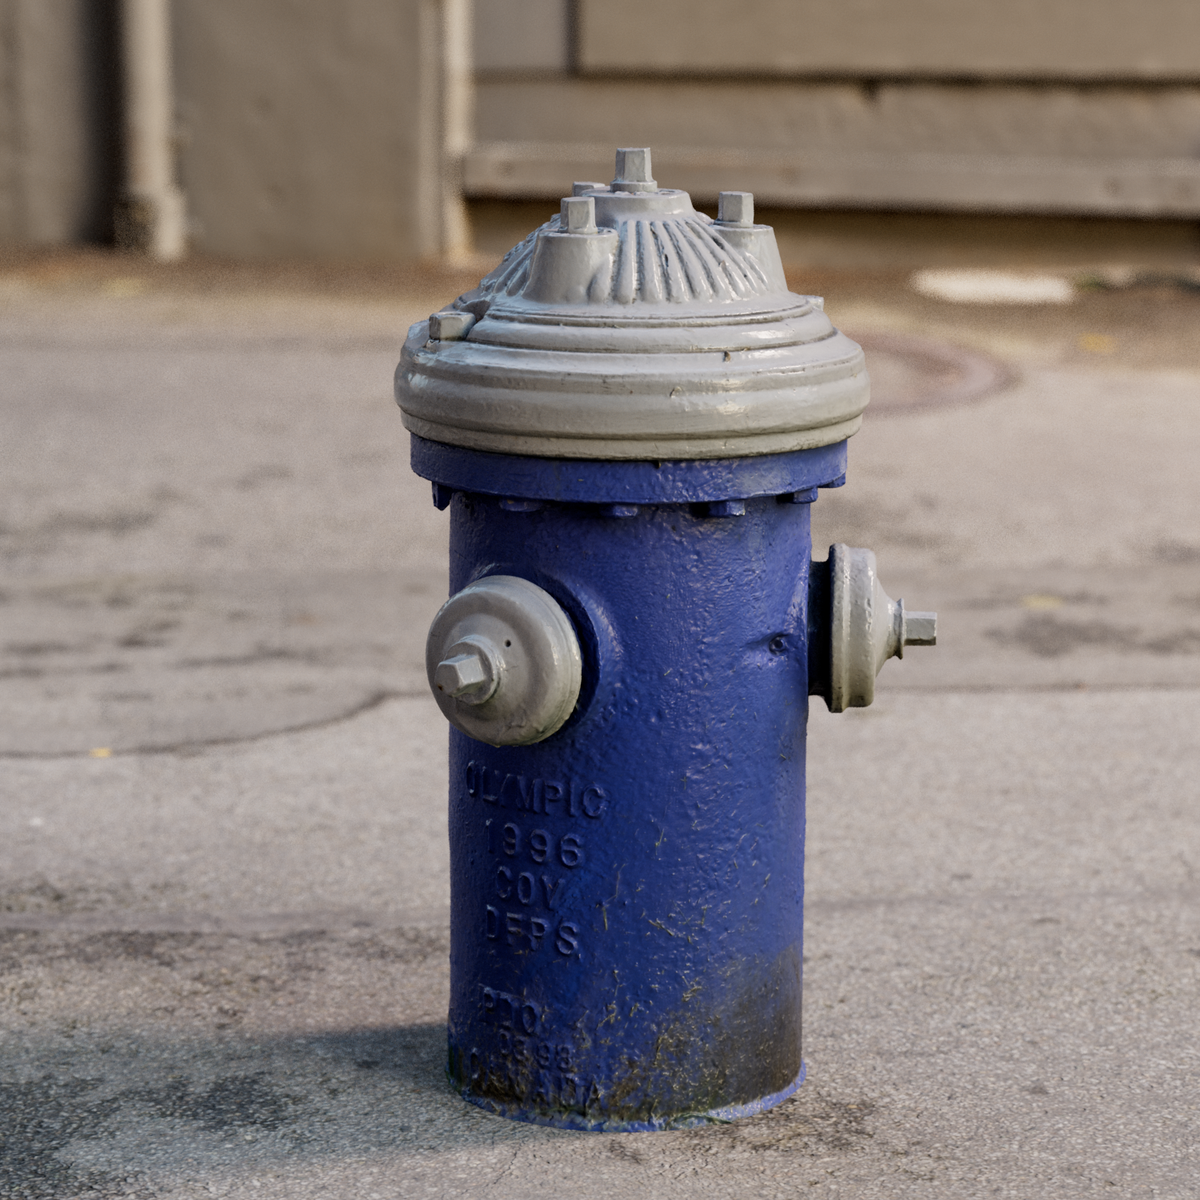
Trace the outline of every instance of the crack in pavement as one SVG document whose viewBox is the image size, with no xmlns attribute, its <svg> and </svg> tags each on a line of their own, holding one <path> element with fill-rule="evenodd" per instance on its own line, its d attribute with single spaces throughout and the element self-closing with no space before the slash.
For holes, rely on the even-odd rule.
<svg viewBox="0 0 1200 1200">
<path fill-rule="evenodd" d="M 103 753 L 93 749 L 74 751 L 0 751 L 0 759 L 49 761 L 76 758 L 102 757 L 130 757 L 194 752 L 212 747 L 248 744 L 290 734 L 306 732 L 338 725 L 375 709 L 391 699 L 409 699 L 424 696 L 424 692 L 393 690 L 382 690 L 372 694 L 361 702 L 337 714 L 270 730 L 264 730 L 241 736 L 223 736 L 158 745 L 123 748 L 103 748 Z"/>
</svg>

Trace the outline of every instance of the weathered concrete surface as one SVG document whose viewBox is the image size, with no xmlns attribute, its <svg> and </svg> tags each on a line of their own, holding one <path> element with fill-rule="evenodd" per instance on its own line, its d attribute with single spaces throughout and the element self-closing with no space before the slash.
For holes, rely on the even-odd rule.
<svg viewBox="0 0 1200 1200">
<path fill-rule="evenodd" d="M 1132 353 L 1080 354 L 1104 313 L 1091 302 L 1016 327 L 914 299 L 898 287 L 827 289 L 835 322 L 948 336 L 1006 359 L 1017 376 L 1007 391 L 954 408 L 875 418 L 853 443 L 851 484 L 818 504 L 817 539 L 874 545 L 890 592 L 943 611 L 942 646 L 887 666 L 874 708 L 837 717 L 814 710 L 811 728 L 806 988 L 808 1081 L 794 1100 L 763 1117 L 713 1129 L 656 1135 L 570 1135 L 489 1118 L 448 1093 L 440 1071 L 447 983 L 444 728 L 419 679 L 420 642 L 444 589 L 443 519 L 411 476 L 388 384 L 403 327 L 445 297 L 284 293 L 265 286 L 190 291 L 181 275 L 111 275 L 9 276 L 0 319 L 3 601 L 0 605 L 0 1196 L 577 1197 L 635 1196 L 1025 1197 L 1194 1195 L 1200 1100 L 1194 999 L 1200 979 L 1200 839 L 1194 818 L 1200 758 L 1200 535 L 1196 534 L 1199 360 L 1183 337 L 1200 304 L 1181 294 L 1157 327 L 1126 297 Z"/>
</svg>

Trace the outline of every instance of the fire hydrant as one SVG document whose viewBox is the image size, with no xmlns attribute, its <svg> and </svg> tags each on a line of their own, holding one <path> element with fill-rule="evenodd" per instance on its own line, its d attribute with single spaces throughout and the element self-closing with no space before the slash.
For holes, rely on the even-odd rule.
<svg viewBox="0 0 1200 1200">
<path fill-rule="evenodd" d="M 465 1098 L 503 1116 L 577 1129 L 648 1130 L 726 1119 L 775 1106 L 800 1086 L 805 744 L 808 695 L 821 695 L 833 712 L 871 703 L 879 666 L 911 644 L 934 644 L 936 618 L 887 599 L 870 552 L 834 545 L 825 561 L 811 562 L 809 510 L 820 489 L 844 482 L 847 440 L 859 427 L 869 390 L 861 348 L 832 327 L 818 298 L 789 293 L 772 228 L 755 223 L 750 193 L 722 193 L 716 222 L 694 209 L 686 192 L 656 186 L 647 149 L 618 150 L 613 183 L 575 183 L 558 216 L 527 237 L 473 290 L 410 330 L 394 380 L 417 474 L 432 481 L 435 505 L 450 509 L 450 598 L 431 623 L 426 668 L 435 699 L 450 723 L 451 983 L 448 1077 Z"/>
</svg>

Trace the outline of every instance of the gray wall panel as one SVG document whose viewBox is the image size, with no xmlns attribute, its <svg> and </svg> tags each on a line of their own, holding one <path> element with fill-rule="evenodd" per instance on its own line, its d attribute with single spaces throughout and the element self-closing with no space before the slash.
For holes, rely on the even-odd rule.
<svg viewBox="0 0 1200 1200">
<path fill-rule="evenodd" d="M 1200 79 L 1200 5 L 1191 0 L 829 0 L 617 0 L 579 0 L 579 65 L 586 71 L 633 73 L 682 73 L 1086 79 Z"/>
<path fill-rule="evenodd" d="M 116 128 L 116 83 L 113 5 L 106 0 L 0 0 L 0 240 L 17 244 L 55 244 L 102 238 L 110 232 L 112 206 L 116 193 L 119 152 Z"/>
<path fill-rule="evenodd" d="M 474 61 L 478 71 L 539 71 L 562 72 L 569 70 L 571 60 L 569 8 L 567 0 L 475 0 Z"/>
<path fill-rule="evenodd" d="M 401 260 L 434 253 L 438 249 L 440 213 L 439 6 L 436 0 L 349 0 L 315 4 L 305 0 L 175 0 L 175 24 L 178 101 L 182 127 L 181 174 L 198 247 L 217 254 L 254 257 L 310 254 L 347 258 L 380 257 Z"/>
</svg>

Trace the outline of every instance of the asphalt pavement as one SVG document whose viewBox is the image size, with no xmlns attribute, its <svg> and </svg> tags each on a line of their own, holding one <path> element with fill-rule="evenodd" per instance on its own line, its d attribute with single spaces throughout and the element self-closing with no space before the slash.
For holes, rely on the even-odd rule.
<svg viewBox="0 0 1200 1200">
<path fill-rule="evenodd" d="M 941 614 L 939 646 L 886 665 L 874 707 L 833 717 L 817 702 L 810 721 L 805 987 L 807 1081 L 793 1099 L 761 1117 L 659 1134 L 571 1134 L 490 1117 L 451 1094 L 442 1073 L 448 981 L 445 726 L 423 683 L 423 636 L 446 591 L 445 519 L 412 473 L 390 381 L 405 329 L 467 285 L 450 275 L 358 280 L 225 272 L 201 264 L 159 272 L 116 257 L 10 262 L 0 282 L 0 1197 L 550 1198 L 666 1197 L 1193 1198 L 1200 1186 L 1200 294 L 1160 282 L 1082 293 L 1071 306 L 965 307 L 916 296 L 899 276 L 813 278 L 835 323 L 865 340 L 880 393 L 851 449 L 849 482 L 814 506 L 814 540 L 873 547 L 888 591 Z"/>
</svg>

